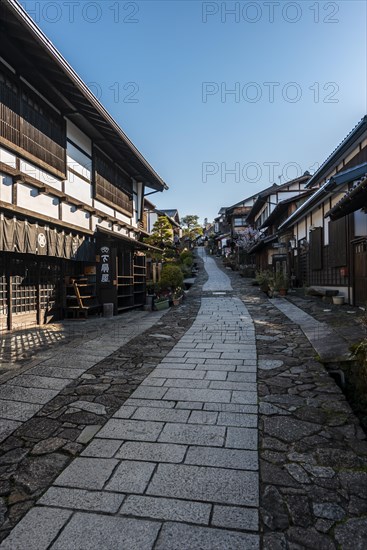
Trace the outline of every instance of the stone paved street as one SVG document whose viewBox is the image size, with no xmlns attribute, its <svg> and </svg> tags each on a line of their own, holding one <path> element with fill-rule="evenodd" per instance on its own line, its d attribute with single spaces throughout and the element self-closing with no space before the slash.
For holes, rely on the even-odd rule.
<svg viewBox="0 0 367 550">
<path fill-rule="evenodd" d="M 270 550 L 328 549 L 365 550 L 367 538 L 367 447 L 364 433 L 338 387 L 319 362 L 314 360 L 315 351 L 299 326 L 266 297 L 235 273 L 219 270 L 216 261 L 199 250 L 207 275 L 206 283 L 203 269 L 185 303 L 152 322 L 148 330 L 98 362 L 91 356 L 80 368 L 81 355 L 68 360 L 68 368 L 82 371 L 74 379 L 60 375 L 64 365 L 48 363 L 46 371 L 17 375 L 31 378 L 11 388 L 22 388 L 21 393 L 0 386 L 4 403 L 15 410 L 40 405 L 1 445 L 0 486 L 3 502 L 2 549 L 99 549 L 103 548 L 209 550 L 259 549 Z M 34 389 L 57 392 L 43 404 Z M 50 386 L 49 378 L 61 381 Z"/>
<path fill-rule="evenodd" d="M 20 348 L 24 348 L 25 355 L 31 357 L 31 361 L 6 363 L 7 368 L 2 368 L 0 392 L 0 442 L 7 438 L 13 431 L 35 415 L 43 406 L 57 396 L 61 390 L 80 377 L 89 369 L 126 343 L 152 326 L 161 318 L 162 312 L 147 313 L 134 311 L 127 314 L 125 318 L 99 319 L 89 320 L 81 327 L 68 323 L 53 330 L 47 329 L 38 329 L 39 334 L 57 334 L 57 347 L 46 347 L 40 335 L 40 345 L 36 345 L 35 340 L 36 329 L 31 329 L 28 346 L 24 345 L 24 333 L 5 335 L 3 339 L 1 365 L 5 363 L 4 358 L 10 359 L 14 357 L 19 360 L 21 356 Z"/>
</svg>

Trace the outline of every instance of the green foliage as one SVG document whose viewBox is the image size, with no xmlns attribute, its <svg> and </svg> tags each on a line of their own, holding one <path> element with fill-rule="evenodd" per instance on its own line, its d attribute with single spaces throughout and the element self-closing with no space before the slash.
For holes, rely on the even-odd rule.
<svg viewBox="0 0 367 550">
<path fill-rule="evenodd" d="M 148 251 L 147 255 L 157 261 L 159 261 L 167 257 L 171 252 L 170 248 L 172 245 L 173 235 L 173 231 L 171 226 L 169 222 L 165 216 L 159 216 L 156 222 L 154 223 L 151 235 L 143 240 L 145 243 L 160 249 L 163 251 L 161 252 L 152 250 Z"/>
<path fill-rule="evenodd" d="M 189 257 L 185 257 L 187 258 L 184 258 L 183 262 L 182 262 L 184 266 L 191 267 L 193 264 L 193 258 Z"/>
<path fill-rule="evenodd" d="M 259 285 L 265 284 L 265 283 L 269 284 L 269 282 L 272 276 L 271 272 L 267 270 L 263 270 L 256 272 L 256 281 L 257 281 Z"/>
<path fill-rule="evenodd" d="M 159 216 L 156 222 L 154 223 L 151 235 L 145 239 L 145 242 L 151 245 L 162 248 L 167 245 L 172 243 L 173 235 L 173 231 L 171 226 L 169 222 L 165 216 Z"/>
<path fill-rule="evenodd" d="M 160 281 L 160 288 L 163 290 L 167 290 L 176 291 L 180 287 L 182 287 L 183 283 L 183 274 L 181 270 L 177 265 L 173 264 L 165 264 L 162 269 Z"/>
<path fill-rule="evenodd" d="M 194 215 L 187 215 L 181 219 L 181 225 L 183 228 L 183 236 L 193 240 L 197 237 L 203 234 L 203 229 L 200 225 L 198 221 L 200 216 Z"/>
<path fill-rule="evenodd" d="M 288 288 L 288 280 L 286 276 L 285 276 L 283 272 L 279 271 L 273 276 L 273 286 L 275 290 L 286 289 Z"/>
<path fill-rule="evenodd" d="M 180 256 L 180 260 L 183 264 L 185 259 L 190 258 L 193 262 L 193 254 L 189 250 L 185 250 L 181 252 Z"/>
</svg>

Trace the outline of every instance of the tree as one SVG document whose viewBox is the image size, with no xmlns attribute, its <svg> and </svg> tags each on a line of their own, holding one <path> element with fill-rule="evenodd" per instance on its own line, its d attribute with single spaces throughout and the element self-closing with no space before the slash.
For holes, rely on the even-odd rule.
<svg viewBox="0 0 367 550">
<path fill-rule="evenodd" d="M 203 235 L 203 231 L 202 227 L 198 224 L 199 216 L 195 215 L 187 215 L 181 219 L 181 225 L 183 228 L 183 235 L 193 241 L 197 236 Z"/>
<path fill-rule="evenodd" d="M 173 236 L 173 231 L 171 226 L 166 216 L 159 216 L 156 222 L 154 223 L 151 235 L 149 237 L 145 238 L 144 242 L 150 245 L 161 249 L 162 253 L 151 251 L 149 256 L 153 257 L 157 260 L 162 259 L 165 253 L 165 249 L 166 249 L 172 246 Z"/>
</svg>

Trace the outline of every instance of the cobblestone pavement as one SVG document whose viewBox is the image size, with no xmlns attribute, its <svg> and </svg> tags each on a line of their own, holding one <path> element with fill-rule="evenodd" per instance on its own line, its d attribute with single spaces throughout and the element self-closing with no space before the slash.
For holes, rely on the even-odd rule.
<svg viewBox="0 0 367 550">
<path fill-rule="evenodd" d="M 273 305 L 286 315 L 291 321 L 300 326 L 300 328 L 312 345 L 321 361 L 325 363 L 330 362 L 348 361 L 350 357 L 349 344 L 329 325 L 325 322 L 320 322 L 302 309 L 286 300 L 279 298 L 274 298 L 272 301 Z"/>
<path fill-rule="evenodd" d="M 259 423 L 260 447 L 260 520 L 263 550 L 335 549 L 350 550 L 364 550 L 367 546 L 367 451 L 366 436 L 339 388 L 328 374 L 322 364 L 315 360 L 316 352 L 298 326 L 282 313 L 257 287 L 233 273 L 230 277 L 233 287 L 244 302 L 255 324 L 258 358 Z"/>
<path fill-rule="evenodd" d="M 297 289 L 288 294 L 287 299 L 298 307 L 313 316 L 316 320 L 329 326 L 344 340 L 347 346 L 355 343 L 367 336 L 367 329 L 361 322 L 361 317 L 366 315 L 365 309 L 359 307 L 355 307 L 345 304 L 341 306 L 335 305 L 331 302 L 331 298 L 323 298 L 305 295 L 303 289 Z"/>
<path fill-rule="evenodd" d="M 203 271 L 183 305 L 169 312 L 154 326 L 74 380 L 43 408 L 0 445 L 0 493 L 3 497 L 2 539 L 11 531 L 0 548 L 15 549 L 88 549 L 101 548 L 213 550 L 251 549 L 276 550 L 326 549 L 365 550 L 367 538 L 367 448 L 365 436 L 342 393 L 320 363 L 314 360 L 315 352 L 302 331 L 257 289 L 233 272 L 218 274 L 213 259 L 203 257 L 210 278 L 202 294 Z"/>
</svg>

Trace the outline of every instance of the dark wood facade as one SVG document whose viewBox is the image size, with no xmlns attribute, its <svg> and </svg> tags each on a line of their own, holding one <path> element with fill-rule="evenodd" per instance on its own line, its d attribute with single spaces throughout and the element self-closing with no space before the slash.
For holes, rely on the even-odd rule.
<svg viewBox="0 0 367 550">
<path fill-rule="evenodd" d="M 160 192 L 168 188 L 165 184 L 67 63 L 17 2 L 10 0 L 0 3 L 1 38 L 0 45 L 0 330 L 53 321 L 76 309 L 76 300 L 81 303 L 80 297 L 73 293 L 77 285 L 86 287 L 83 297 L 88 304 L 113 303 L 115 313 L 145 304 L 145 246 L 140 240 L 144 220 L 143 201 L 145 186 Z M 108 249 L 108 255 L 101 253 L 100 247 Z"/>
</svg>

